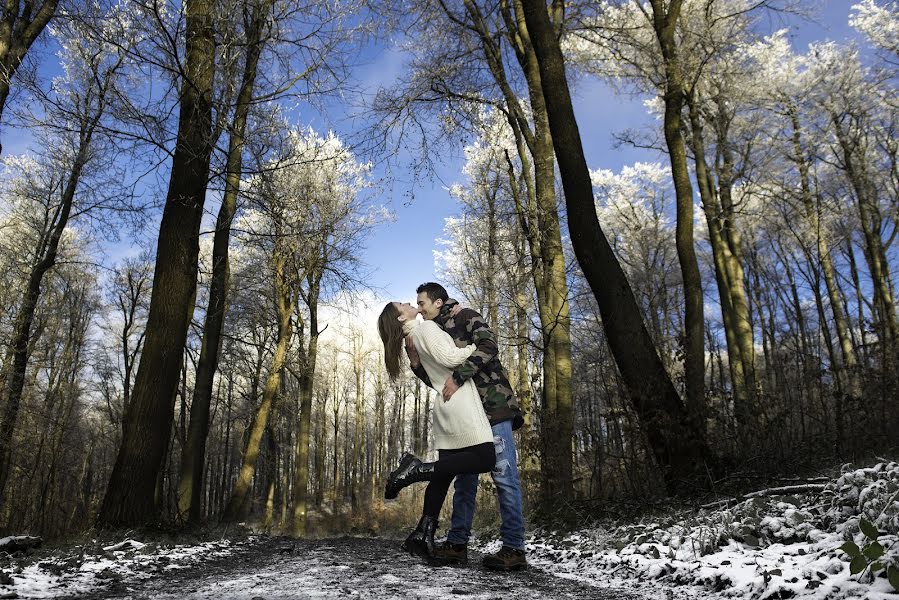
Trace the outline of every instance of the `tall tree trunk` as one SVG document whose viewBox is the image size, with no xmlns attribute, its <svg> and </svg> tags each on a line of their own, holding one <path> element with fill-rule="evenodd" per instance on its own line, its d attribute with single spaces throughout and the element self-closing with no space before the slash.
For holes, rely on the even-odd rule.
<svg viewBox="0 0 899 600">
<path fill-rule="evenodd" d="M 284 243 L 283 236 L 276 234 L 274 255 L 272 260 L 274 275 L 274 292 L 277 309 L 278 327 L 276 344 L 270 368 L 263 391 L 261 402 L 254 416 L 243 457 L 242 464 L 230 498 L 223 516 L 223 521 L 230 522 L 236 521 L 246 516 L 249 505 L 249 494 L 255 473 L 263 434 L 267 426 L 274 401 L 278 391 L 292 333 L 291 318 L 293 311 L 293 304 L 286 271 L 284 251 L 281 247 Z"/>
<path fill-rule="evenodd" d="M 349 414 L 349 405 L 348 390 L 345 390 L 347 395 L 344 406 L 344 411 L 343 428 L 344 432 L 343 449 L 343 474 L 341 488 L 343 492 L 342 498 L 345 500 L 352 497 L 352 474 L 353 470 L 351 465 L 352 455 L 352 447 L 353 439 L 350 435 Z"/>
<path fill-rule="evenodd" d="M 277 484 L 279 480 L 278 471 L 278 456 L 279 446 L 276 437 L 276 433 L 273 429 L 270 424 L 265 436 L 266 440 L 266 455 L 264 461 L 264 469 L 266 485 L 263 489 L 265 490 L 265 498 L 263 522 L 263 531 L 270 532 L 274 523 L 274 513 Z"/>
<path fill-rule="evenodd" d="M 538 61 L 523 14 L 520 2 L 515 0 L 515 25 L 507 18 L 507 26 L 518 42 L 517 55 L 527 83 L 534 129 L 529 148 L 534 161 L 534 192 L 536 196 L 537 220 L 529 226 L 536 227 L 540 242 L 539 254 L 541 281 L 535 283 L 545 292 L 539 296 L 544 302 L 538 302 L 544 349 L 544 369 L 543 404 L 541 414 L 541 444 L 543 448 L 541 466 L 542 497 L 545 506 L 551 506 L 554 499 L 570 497 L 572 492 L 574 419 L 571 383 L 571 353 L 569 304 L 565 257 L 561 239 L 561 227 L 557 205 L 553 143 Z"/>
<path fill-rule="evenodd" d="M 252 99 L 259 58 L 262 52 L 261 35 L 267 16 L 268 2 L 257 2 L 251 15 L 244 15 L 247 23 L 247 53 L 230 134 L 224 194 L 218 215 L 214 237 L 212 262 L 213 272 L 191 407 L 189 431 L 182 456 L 179 487 L 178 509 L 181 519 L 196 524 L 202 520 L 201 504 L 206 443 L 209 429 L 209 410 L 215 373 L 217 369 L 222 339 L 223 323 L 228 304 L 230 227 L 235 213 L 242 171 L 242 158 L 247 117 Z"/>
<path fill-rule="evenodd" d="M 135 381 L 134 393 L 124 420 L 123 438 L 98 519 L 100 526 L 137 525 L 155 521 L 158 516 L 152 486 L 165 461 L 165 451 L 173 417 L 172 397 L 176 388 L 196 291 L 199 247 L 199 229 L 203 213 L 212 147 L 212 111 L 211 100 L 214 75 L 215 44 L 212 0 L 188 0 L 185 8 L 186 30 L 185 76 L 181 83 L 179 128 L 169 185 L 159 233 L 155 273 L 143 352 Z"/>
<path fill-rule="evenodd" d="M 519 286 L 519 290 L 516 294 L 515 321 L 517 346 L 516 357 L 517 385 L 516 393 L 519 400 L 525 422 L 524 427 L 526 432 L 530 431 L 533 425 L 533 409 L 532 405 L 533 391 L 531 387 L 530 376 L 528 368 L 529 356 L 528 350 L 530 341 L 527 332 L 528 318 L 526 308 L 528 300 L 525 292 Z"/>
<path fill-rule="evenodd" d="M 732 192 L 734 181 L 734 163 L 729 128 L 733 120 L 727 111 L 730 104 L 726 98 L 720 96 L 716 98 L 717 115 L 715 125 L 719 158 L 716 162 L 721 214 L 719 219 L 721 236 L 724 243 L 724 263 L 729 284 L 728 289 L 734 314 L 735 336 L 744 373 L 746 392 L 746 401 L 751 415 L 756 402 L 756 385 L 755 349 L 752 317 L 747 296 L 743 263 L 743 251 L 741 235 L 736 223 L 737 212 L 733 206 Z"/>
<path fill-rule="evenodd" d="M 386 424 L 385 403 L 385 395 L 386 393 L 383 376 L 383 370 L 378 368 L 374 388 L 376 416 L 376 433 L 374 442 L 376 450 L 374 454 L 374 466 L 375 470 L 373 479 L 375 483 L 373 490 L 382 489 L 385 483 L 384 479 L 385 457 L 384 453 L 385 449 L 385 428 Z"/>
<path fill-rule="evenodd" d="M 596 297 L 611 350 L 645 429 L 650 445 L 659 465 L 665 468 L 669 489 L 674 489 L 678 479 L 694 476 L 704 457 L 705 445 L 696 423 L 691 421 L 658 355 L 644 324 L 632 290 L 598 222 L 590 178 L 566 80 L 562 52 L 543 0 L 523 0 L 524 14 L 537 56 L 553 141 L 565 191 L 569 230 L 577 259 Z M 562 1 L 553 0 L 553 12 L 562 11 Z"/>
<path fill-rule="evenodd" d="M 865 321 L 865 294 L 861 285 L 860 276 L 855 255 L 852 237 L 847 235 L 843 249 L 843 253 L 849 265 L 850 280 L 852 281 L 855 304 L 857 330 L 859 333 L 859 343 L 856 347 L 860 349 L 863 364 L 867 366 L 870 365 L 870 360 L 869 347 L 864 325 Z"/>
<path fill-rule="evenodd" d="M 897 358 L 896 354 L 899 341 L 899 326 L 897 320 L 888 263 L 883 242 L 880 236 L 881 224 L 877 208 L 876 193 L 869 178 L 863 156 L 857 156 L 858 142 L 850 138 L 850 134 L 844 130 L 840 118 L 834 114 L 832 118 L 837 139 L 842 153 L 843 167 L 856 198 L 861 227 L 865 245 L 865 254 L 870 272 L 880 335 L 886 359 L 885 370 L 891 369 Z"/>
<path fill-rule="evenodd" d="M 661 0 L 650 0 L 653 13 L 653 27 L 662 53 L 665 78 L 663 129 L 670 160 L 676 198 L 676 224 L 675 237 L 684 290 L 684 340 L 685 394 L 688 413 L 699 424 L 704 413 L 704 327 L 703 298 L 700 273 L 694 247 L 693 222 L 693 192 L 686 157 L 685 144 L 682 132 L 682 114 L 685 102 L 684 83 L 675 34 L 683 0 L 675 0 L 665 3 Z"/>
<path fill-rule="evenodd" d="M 334 395 L 333 410 L 332 414 L 333 418 L 333 444 L 332 473 L 332 489 L 333 493 L 332 500 L 332 508 L 336 510 L 338 502 L 339 495 L 339 449 L 340 411 L 341 402 L 340 399 L 340 392 L 337 386 L 337 372 L 335 369 L 334 376 L 334 386 L 333 391 Z"/>
<path fill-rule="evenodd" d="M 543 499 L 549 504 L 551 496 L 570 494 L 572 473 L 573 410 L 571 394 L 571 364 L 570 323 L 565 259 L 561 241 L 560 220 L 557 209 L 552 136 L 548 122 L 539 69 L 519 2 L 504 3 L 499 7 L 506 28 L 503 34 L 514 48 L 517 61 L 527 81 L 531 112 L 530 120 L 508 80 L 497 35 L 490 31 L 483 13 L 473 0 L 465 0 L 464 5 L 472 29 L 479 37 L 489 70 L 505 101 L 507 119 L 515 136 L 526 192 L 517 194 L 516 209 L 523 232 L 528 241 L 541 321 L 544 375 L 541 437 L 545 459 L 543 463 Z M 530 173 L 529 157 L 533 157 L 533 182 Z M 514 174 L 510 174 L 510 183 L 515 184 Z"/>
<path fill-rule="evenodd" d="M 813 195 L 809 165 L 807 154 L 803 149 L 802 130 L 796 110 L 791 105 L 787 110 L 792 129 L 791 143 L 793 151 L 792 159 L 796 164 L 800 178 L 800 197 L 805 216 L 810 228 L 814 232 L 817 252 L 817 258 L 820 262 L 834 320 L 834 325 L 841 351 L 842 361 L 835 361 L 835 371 L 837 378 L 843 381 L 850 396 L 857 397 L 861 394 L 856 358 L 851 338 L 847 316 L 844 310 L 837 281 L 835 269 L 826 235 L 822 230 L 818 215 L 819 209 L 814 200 L 817 195 Z"/>
<path fill-rule="evenodd" d="M 317 345 L 319 334 L 317 316 L 321 277 L 323 273 L 317 272 L 309 275 L 310 289 L 306 297 L 309 314 L 308 326 L 309 336 L 308 347 L 301 352 L 300 395 L 300 411 L 295 453 L 295 472 L 292 497 L 293 509 L 291 525 L 293 535 L 299 538 L 306 535 L 309 474 L 309 457 L 314 380 L 317 358 Z M 323 448 L 316 450 L 322 452 Z"/>
<path fill-rule="evenodd" d="M 309 446 L 310 432 L 312 428 L 312 396 L 313 378 L 304 367 L 303 372 L 300 376 L 300 410 L 294 459 L 293 494 L 292 500 L 293 510 L 291 517 L 291 531 L 295 537 L 302 537 L 306 535 L 306 512 L 308 508 L 309 486 Z"/>
<path fill-rule="evenodd" d="M 318 394 L 318 408 L 315 420 L 316 421 L 317 433 L 315 437 L 315 487 L 314 502 L 316 507 L 321 508 L 324 501 L 324 493 L 326 481 L 327 432 L 325 410 L 329 393 L 326 388 L 323 394 Z"/>
<path fill-rule="evenodd" d="M 688 95 L 687 102 L 691 132 L 690 138 L 694 156 L 697 184 L 707 222 L 727 346 L 732 389 L 738 422 L 749 423 L 750 407 L 754 406 L 755 386 L 754 343 L 744 279 L 743 268 L 738 253 L 734 253 L 734 246 L 740 242 L 734 242 L 734 213 L 725 209 L 719 199 L 713 175 L 707 163 L 703 126 L 696 98 Z M 730 189 L 729 177 L 719 177 L 719 185 L 723 191 Z M 725 140 L 719 134 L 719 144 L 726 144 Z"/>
<path fill-rule="evenodd" d="M 230 478 L 232 445 L 231 444 L 231 434 L 234 380 L 233 374 L 228 373 L 228 381 L 224 434 L 223 444 L 221 478 L 216 502 L 214 512 L 219 515 L 223 514 L 225 506 L 225 497 L 228 490 Z"/>
<path fill-rule="evenodd" d="M 362 349 L 362 340 L 361 335 L 354 335 L 353 342 L 353 369 L 355 380 L 355 396 L 354 431 L 352 448 L 351 479 L 351 506 L 355 514 L 360 507 L 360 501 L 362 497 L 362 482 L 364 470 L 363 465 L 364 419 L 364 376 L 364 353 Z"/>
</svg>

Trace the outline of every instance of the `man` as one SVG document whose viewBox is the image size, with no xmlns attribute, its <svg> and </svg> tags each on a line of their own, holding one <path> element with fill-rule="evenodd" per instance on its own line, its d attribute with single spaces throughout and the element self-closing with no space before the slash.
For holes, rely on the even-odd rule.
<svg viewBox="0 0 899 600">
<path fill-rule="evenodd" d="M 427 320 L 432 320 L 447 332 L 459 347 L 475 343 L 477 350 L 443 383 L 443 397 L 446 402 L 469 377 L 474 381 L 493 431 L 496 456 L 495 470 L 491 473 L 497 490 L 501 519 L 502 548 L 495 554 L 486 556 L 483 561 L 485 567 L 496 570 L 517 570 L 526 568 L 521 486 L 518 474 L 515 442 L 512 432 L 523 426 L 523 419 L 505 370 L 499 360 L 496 337 L 483 317 L 472 309 L 458 307 L 458 303 L 450 298 L 441 284 L 429 282 L 417 287 L 417 302 L 420 314 Z M 440 556 L 449 563 L 463 564 L 467 563 L 467 545 L 470 535 L 475 510 L 478 474 L 466 474 L 456 476 L 451 525 L 446 542 L 440 551 Z M 421 365 L 413 345 L 407 338 L 406 349 L 413 372 L 430 387 L 431 382 Z"/>
</svg>

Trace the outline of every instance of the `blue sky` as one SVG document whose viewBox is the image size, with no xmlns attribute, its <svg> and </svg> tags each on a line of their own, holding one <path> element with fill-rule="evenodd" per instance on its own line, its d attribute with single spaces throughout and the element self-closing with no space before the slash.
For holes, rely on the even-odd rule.
<svg viewBox="0 0 899 600">
<path fill-rule="evenodd" d="M 408 184 L 399 183 L 385 193 L 384 202 L 390 202 L 396 216 L 396 221 L 379 229 L 367 243 L 366 259 L 375 269 L 369 283 L 383 290 L 384 297 L 403 300 L 411 299 L 418 284 L 436 278 L 433 254 L 437 238 L 441 237 L 445 218 L 457 214 L 457 208 L 444 187 L 461 181 L 462 147 L 448 149 L 448 156 L 437 172 L 442 181 L 422 182 L 415 190 L 414 202 L 404 203 Z M 650 151 L 625 147 L 615 148 L 612 139 L 613 132 L 644 125 L 648 119 L 640 99 L 628 96 L 616 96 L 609 87 L 594 80 L 583 80 L 574 91 L 575 111 L 590 168 L 618 170 L 637 161 L 665 161 L 665 157 Z M 824 0 L 818 22 L 800 22 L 772 23 L 773 30 L 790 26 L 797 49 L 805 48 L 810 42 L 828 39 L 843 41 L 855 36 L 848 24 L 849 7 L 854 3 L 847 0 Z M 373 73 L 383 74 L 383 83 L 388 83 L 403 66 L 396 53 L 381 49 L 381 55 L 372 56 L 372 64 L 366 68 L 370 79 Z"/>
<path fill-rule="evenodd" d="M 395 221 L 378 228 L 367 242 L 364 259 L 372 268 L 368 283 L 379 297 L 403 300 L 414 299 L 414 288 L 421 282 L 436 279 L 433 254 L 437 238 L 441 237 L 445 219 L 458 213 L 445 188 L 461 180 L 462 150 L 460 146 L 446 149 L 433 180 L 413 177 L 401 160 L 394 169 L 395 180 L 381 188 L 371 201 L 389 206 L 396 215 Z M 626 147 L 614 148 L 612 138 L 614 132 L 643 125 L 648 121 L 640 98 L 616 96 L 611 89 L 595 80 L 579 81 L 575 91 L 575 109 L 589 166 L 616 171 L 637 161 L 664 161 L 665 157 L 650 151 Z M 796 46 L 801 50 L 811 41 L 830 39 L 843 41 L 855 35 L 847 23 L 851 0 L 822 0 L 819 22 L 772 22 L 772 29 L 791 26 Z M 404 57 L 393 45 L 382 44 L 365 50 L 355 71 L 356 86 L 373 92 L 380 85 L 389 85 L 404 67 Z M 310 125 L 321 132 L 332 129 L 345 138 L 353 135 L 353 120 L 346 117 L 350 108 L 333 100 L 321 112 L 305 106 L 293 112 L 301 125 Z M 31 140 L 27 132 L 6 127 L 3 132 L 3 150 L 5 155 L 25 152 Z M 137 252 L 128 241 L 105 247 L 111 258 Z M 58 72 L 55 55 L 45 51 L 40 71 L 48 76 Z M 155 244 L 158 216 L 151 220 L 147 235 Z M 212 220 L 217 207 L 210 202 L 207 210 Z"/>
</svg>

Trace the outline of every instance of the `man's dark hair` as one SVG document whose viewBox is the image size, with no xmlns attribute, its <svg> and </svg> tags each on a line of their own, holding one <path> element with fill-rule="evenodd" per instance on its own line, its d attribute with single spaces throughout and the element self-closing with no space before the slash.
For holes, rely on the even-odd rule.
<svg viewBox="0 0 899 600">
<path fill-rule="evenodd" d="M 440 284 L 433 282 L 427 282 L 422 284 L 416 289 L 416 293 L 419 294 L 423 292 L 427 294 L 428 298 L 433 302 L 439 299 L 444 302 L 448 301 L 449 297 L 445 288 Z"/>
</svg>

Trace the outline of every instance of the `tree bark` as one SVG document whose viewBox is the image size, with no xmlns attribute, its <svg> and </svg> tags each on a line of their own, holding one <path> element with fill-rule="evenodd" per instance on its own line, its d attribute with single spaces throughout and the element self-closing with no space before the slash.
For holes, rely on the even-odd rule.
<svg viewBox="0 0 899 600">
<path fill-rule="evenodd" d="M 504 12 L 507 28 L 527 84 L 533 122 L 533 134 L 525 137 L 534 163 L 534 196 L 536 212 L 528 226 L 535 231 L 540 244 L 531 251 L 541 268 L 535 271 L 535 285 L 542 293 L 538 293 L 538 311 L 540 315 L 544 354 L 544 383 L 542 391 L 541 424 L 541 442 L 543 459 L 541 464 L 542 502 L 549 507 L 557 497 L 570 497 L 572 492 L 574 419 L 571 384 L 571 368 L 570 313 L 565 259 L 561 239 L 561 223 L 557 208 L 553 143 L 538 61 L 522 11 L 520 1 L 514 0 L 514 22 L 508 11 Z M 527 127 L 526 121 L 519 119 L 519 127 Z M 507 104 L 518 101 L 507 96 Z"/>
<path fill-rule="evenodd" d="M 306 536 L 306 521 L 308 505 L 309 458 L 314 380 L 318 349 L 317 345 L 319 335 L 317 315 L 321 279 L 323 274 L 320 270 L 310 274 L 307 280 L 311 282 L 306 299 L 309 312 L 308 328 L 309 338 L 307 347 L 301 352 L 300 395 L 300 412 L 295 454 L 295 472 L 292 497 L 293 509 L 291 525 L 294 537 Z"/>
<path fill-rule="evenodd" d="M 675 240 L 683 280 L 685 309 L 684 318 L 684 340 L 685 394 L 687 409 L 692 418 L 698 422 L 704 413 L 704 328 L 703 297 L 700 273 L 694 247 L 693 222 L 693 192 L 686 157 L 685 144 L 682 132 L 682 114 L 685 103 L 684 81 L 675 36 L 676 28 L 682 4 L 682 0 L 672 0 L 666 4 L 660 0 L 650 0 L 653 14 L 653 26 L 663 59 L 665 77 L 663 129 L 670 160 L 676 198 L 676 223 Z"/>
<path fill-rule="evenodd" d="M 571 357 L 570 322 L 565 258 L 561 240 L 561 223 L 557 208 L 553 143 L 538 63 L 519 0 L 501 4 L 500 9 L 508 39 L 527 83 L 533 128 L 508 80 L 499 45 L 489 30 L 480 8 L 471 0 L 463 2 L 475 32 L 479 37 L 489 69 L 505 100 L 507 119 L 515 136 L 525 184 L 524 197 L 517 192 L 516 209 L 522 230 L 528 242 L 541 325 L 544 382 L 542 387 L 541 440 L 543 459 L 541 463 L 542 500 L 548 507 L 556 496 L 570 496 L 572 481 L 572 446 L 574 424 L 571 385 Z M 510 185 L 515 185 L 514 170 L 510 169 Z M 533 159 L 533 183 L 529 167 L 529 157 Z"/>
<path fill-rule="evenodd" d="M 571 442 L 574 434 L 574 426 L 571 384 L 571 352 L 569 307 L 565 260 L 561 239 L 560 221 L 556 207 L 555 174 L 552 140 L 539 77 L 533 71 L 527 76 L 535 128 L 535 143 L 532 149 L 535 166 L 535 187 L 539 217 L 537 225 L 541 242 L 540 262 L 543 266 L 543 281 L 539 282 L 544 291 L 544 303 L 540 312 L 544 351 L 544 383 L 542 391 L 541 430 L 542 445 L 541 480 L 543 487 L 543 500 L 548 507 L 556 497 L 570 497 L 572 492 L 573 463 Z M 536 57 L 532 56 L 530 68 L 537 72 Z"/>
<path fill-rule="evenodd" d="M 229 265 L 229 242 L 242 171 L 242 159 L 247 118 L 253 94 L 259 58 L 262 52 L 261 33 L 267 18 L 268 2 L 258 2 L 254 6 L 252 15 L 245 19 L 248 24 L 246 35 L 247 51 L 242 79 L 237 99 L 233 124 L 230 131 L 225 187 L 214 234 L 212 263 L 213 272 L 191 407 L 189 431 L 182 456 L 178 496 L 178 509 L 181 519 L 194 524 L 202 520 L 201 505 L 205 451 L 209 428 L 209 410 L 215 373 L 217 369 L 225 314 L 227 310 L 230 272 Z"/>
<path fill-rule="evenodd" d="M 537 56 L 553 141 L 565 191 L 569 230 L 577 259 L 599 305 L 608 341 L 632 400 L 640 416 L 656 460 L 666 470 L 668 490 L 675 490 L 679 479 L 693 477 L 705 454 L 704 441 L 688 415 L 653 345 L 628 282 L 600 226 L 596 213 L 591 182 L 565 76 L 563 56 L 543 0 L 523 0 L 524 14 Z"/>
<path fill-rule="evenodd" d="M 186 31 L 185 77 L 181 84 L 179 125 L 170 181 L 158 239 L 156 266 L 143 353 L 135 380 L 134 393 L 126 415 L 122 442 L 98 518 L 99 526 L 120 526 L 139 525 L 155 521 L 158 515 L 152 487 L 165 460 L 165 451 L 173 417 L 172 398 L 176 388 L 196 291 L 199 244 L 199 231 L 206 192 L 212 143 L 212 113 L 211 98 L 214 75 L 215 44 L 212 0 L 189 0 L 186 4 Z"/>
<path fill-rule="evenodd" d="M 246 446 L 241 467 L 233 491 L 223 515 L 223 522 L 233 522 L 239 520 L 247 514 L 249 494 L 255 473 L 263 435 L 267 427 L 274 400 L 277 395 L 292 333 L 291 318 L 293 311 L 293 303 L 287 277 L 284 250 L 280 247 L 285 243 L 282 236 L 276 234 L 273 260 L 274 290 L 278 322 L 277 339 L 271 365 L 263 391 L 261 402 L 254 416 Z"/>
<path fill-rule="evenodd" d="M 736 212 L 733 205 L 732 193 L 734 178 L 733 152 L 729 138 L 729 128 L 732 118 L 724 112 L 729 104 L 724 98 L 718 97 L 716 101 L 718 116 L 715 120 L 719 160 L 716 159 L 720 216 L 716 220 L 721 236 L 725 271 L 728 282 L 728 290 L 733 311 L 733 325 L 745 382 L 745 396 L 749 415 L 753 414 L 756 401 L 756 382 L 755 351 L 752 318 L 746 291 L 741 234 L 736 224 Z"/>
<path fill-rule="evenodd" d="M 713 176 L 706 160 L 706 151 L 702 121 L 695 97 L 687 97 L 691 133 L 691 139 L 698 188 L 707 222 L 727 346 L 732 389 L 737 419 L 740 424 L 750 424 L 755 393 L 754 341 L 745 286 L 743 268 L 739 256 L 735 254 L 728 229 L 735 228 L 733 211 L 726 211 L 719 200 Z M 730 183 L 728 179 L 719 177 L 718 186 L 729 190 Z M 740 428 L 749 435 L 750 429 Z"/>
</svg>

